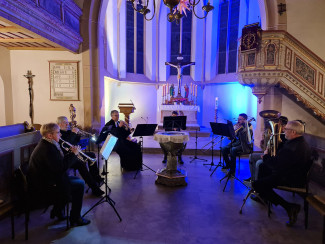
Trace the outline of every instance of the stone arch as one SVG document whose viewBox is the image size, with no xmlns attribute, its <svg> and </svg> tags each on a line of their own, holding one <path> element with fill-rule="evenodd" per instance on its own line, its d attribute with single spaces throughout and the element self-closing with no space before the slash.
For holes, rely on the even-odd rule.
<svg viewBox="0 0 325 244">
<path fill-rule="evenodd" d="M 286 12 L 285 12 L 280 15 L 278 12 L 278 5 L 281 4 L 286 4 L 286 0 L 268 0 L 266 1 L 262 0 L 258 0 L 259 8 L 260 6 L 261 22 L 261 26 L 263 30 L 286 30 L 287 28 L 287 16 Z"/>
</svg>

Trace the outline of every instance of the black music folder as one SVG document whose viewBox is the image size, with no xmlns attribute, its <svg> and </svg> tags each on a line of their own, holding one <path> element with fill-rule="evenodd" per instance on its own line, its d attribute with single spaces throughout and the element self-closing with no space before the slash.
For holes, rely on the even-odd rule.
<svg viewBox="0 0 325 244">
<path fill-rule="evenodd" d="M 133 132 L 133 137 L 148 136 L 152 136 L 154 133 L 158 125 L 159 124 L 138 124 L 136 128 L 134 134 Z"/>
</svg>

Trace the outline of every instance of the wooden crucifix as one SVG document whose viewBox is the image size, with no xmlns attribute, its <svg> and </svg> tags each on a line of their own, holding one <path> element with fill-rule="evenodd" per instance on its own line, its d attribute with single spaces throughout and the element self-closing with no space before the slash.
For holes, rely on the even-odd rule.
<svg viewBox="0 0 325 244">
<path fill-rule="evenodd" d="M 31 119 L 31 125 L 35 124 L 33 122 L 34 113 L 33 112 L 33 100 L 34 96 L 32 87 L 33 83 L 33 77 L 35 77 L 35 75 L 32 75 L 32 74 L 31 70 L 28 70 L 27 73 L 28 74 L 23 76 L 28 79 L 28 83 L 29 89 L 28 87 L 29 93 L 30 102 L 29 105 L 29 115 Z"/>
</svg>

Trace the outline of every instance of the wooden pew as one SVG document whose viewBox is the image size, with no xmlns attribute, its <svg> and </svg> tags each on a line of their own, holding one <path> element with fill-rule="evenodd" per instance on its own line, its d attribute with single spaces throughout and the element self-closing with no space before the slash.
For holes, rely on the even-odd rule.
<svg viewBox="0 0 325 244">
<path fill-rule="evenodd" d="M 0 195 L 0 217 L 8 215 L 11 211 L 12 221 L 12 238 L 14 238 L 13 205 L 13 197 L 11 194 L 11 184 L 14 170 L 20 166 L 24 167 L 24 164 L 28 163 L 31 153 L 41 138 L 40 132 L 38 131 L 29 132 L 25 133 L 25 129 L 24 124 L 17 124 L 15 125 L 4 126 L 0 127 Z"/>
</svg>

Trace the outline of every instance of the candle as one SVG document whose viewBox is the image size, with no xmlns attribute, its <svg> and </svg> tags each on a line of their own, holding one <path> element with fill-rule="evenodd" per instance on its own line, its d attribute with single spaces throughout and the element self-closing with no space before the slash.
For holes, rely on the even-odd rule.
<svg viewBox="0 0 325 244">
<path fill-rule="evenodd" d="M 195 97 L 197 97 L 197 85 L 195 85 Z"/>
<path fill-rule="evenodd" d="M 216 97 L 215 100 L 215 110 L 219 109 L 218 108 L 218 97 Z"/>
<path fill-rule="evenodd" d="M 193 95 L 193 85 L 191 81 L 190 88 L 190 94 Z"/>
</svg>

